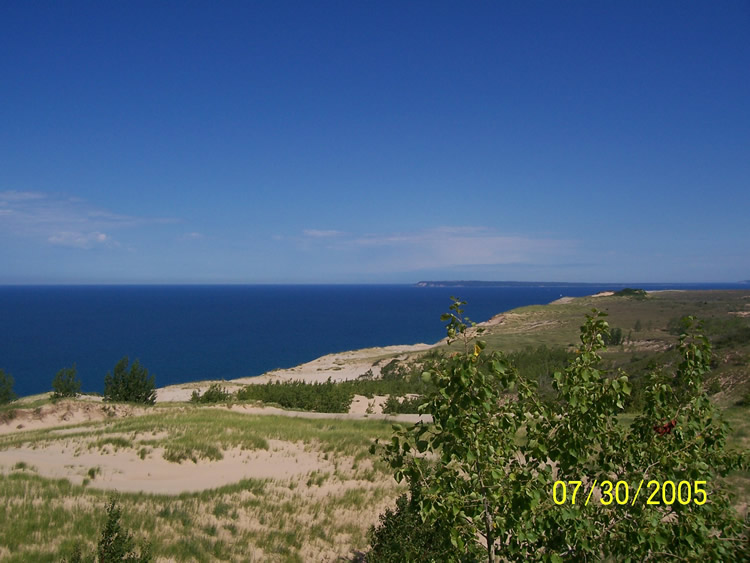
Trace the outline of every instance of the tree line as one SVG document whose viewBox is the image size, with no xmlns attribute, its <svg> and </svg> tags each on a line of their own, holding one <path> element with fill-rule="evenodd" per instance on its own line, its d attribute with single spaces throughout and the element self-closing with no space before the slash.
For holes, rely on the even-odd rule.
<svg viewBox="0 0 750 563">
<path fill-rule="evenodd" d="M 113 372 L 105 374 L 103 399 L 107 401 L 129 402 L 153 405 L 156 399 L 155 375 L 149 376 L 148 370 L 136 359 L 131 365 L 128 357 L 123 357 L 115 366 Z M 81 391 L 81 382 L 77 375 L 76 363 L 70 367 L 59 370 L 52 381 L 52 400 L 76 397 Z M 13 390 L 14 378 L 0 368 L 0 405 L 10 403 L 17 398 Z"/>
</svg>

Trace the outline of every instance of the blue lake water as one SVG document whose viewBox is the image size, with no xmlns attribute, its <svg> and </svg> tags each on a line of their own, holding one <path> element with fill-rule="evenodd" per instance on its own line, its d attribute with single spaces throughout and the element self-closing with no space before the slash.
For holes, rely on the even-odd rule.
<svg viewBox="0 0 750 563">
<path fill-rule="evenodd" d="M 450 296 L 455 294 L 468 302 L 466 314 L 479 323 L 498 313 L 524 305 L 549 303 L 562 295 L 581 296 L 626 286 L 615 284 L 589 285 L 494 287 L 418 287 L 403 285 L 133 286 L 0 286 L 0 367 L 15 378 L 14 390 L 20 397 L 49 390 L 56 371 L 76 363 L 84 391 L 103 391 L 103 377 L 123 355 L 138 360 L 155 376 L 157 386 L 207 379 L 228 379 L 258 375 L 272 369 L 294 366 L 325 354 L 366 347 L 437 341 L 445 335 L 439 314 L 448 310 Z M 736 284 L 667 285 L 629 284 L 648 289 L 728 289 L 749 287 Z"/>
</svg>

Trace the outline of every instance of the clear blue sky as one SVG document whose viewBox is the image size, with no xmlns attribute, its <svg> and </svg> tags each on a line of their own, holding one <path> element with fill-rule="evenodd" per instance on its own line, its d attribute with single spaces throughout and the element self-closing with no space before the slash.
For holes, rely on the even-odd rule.
<svg viewBox="0 0 750 563">
<path fill-rule="evenodd" d="M 397 283 L 431 279 L 694 282 L 750 280 L 750 1 L 602 2 L 447 2 L 371 1 L 314 2 L 18 1 L 0 5 L 0 283 Z"/>
</svg>

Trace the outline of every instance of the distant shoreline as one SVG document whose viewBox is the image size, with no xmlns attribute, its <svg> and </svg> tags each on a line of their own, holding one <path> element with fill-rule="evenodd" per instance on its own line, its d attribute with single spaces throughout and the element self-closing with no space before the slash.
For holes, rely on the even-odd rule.
<svg viewBox="0 0 750 563">
<path fill-rule="evenodd" d="M 495 281 L 473 280 L 453 280 L 425 281 L 416 282 L 415 287 L 590 287 L 610 286 L 619 289 L 628 287 L 637 288 L 643 286 L 655 286 L 668 288 L 672 287 L 687 288 L 701 288 L 706 285 L 739 286 L 750 283 L 750 281 L 728 282 L 663 283 L 655 282 L 612 283 L 608 282 L 553 282 L 535 281 Z"/>
</svg>

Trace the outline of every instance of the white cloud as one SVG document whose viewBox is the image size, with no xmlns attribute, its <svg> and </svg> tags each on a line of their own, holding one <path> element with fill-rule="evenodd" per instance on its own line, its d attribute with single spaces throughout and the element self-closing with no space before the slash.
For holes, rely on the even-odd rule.
<svg viewBox="0 0 750 563">
<path fill-rule="evenodd" d="M 576 244 L 571 241 L 516 234 L 505 234 L 488 227 L 478 226 L 442 226 L 413 232 L 370 234 L 352 237 L 342 236 L 324 248 L 329 251 L 353 254 L 352 262 L 373 271 L 385 272 L 408 271 L 442 268 L 556 262 L 563 255 L 569 254 Z"/>
<path fill-rule="evenodd" d="M 119 246 L 108 234 L 97 232 L 86 233 L 63 231 L 50 236 L 48 240 L 51 244 L 85 249 L 89 249 L 98 246 Z"/>
<path fill-rule="evenodd" d="M 180 238 L 180 240 L 200 240 L 205 238 L 205 237 L 202 233 L 196 232 L 191 232 L 183 234 Z"/>
<path fill-rule="evenodd" d="M 346 234 L 341 231 L 333 230 L 323 230 L 311 229 L 307 229 L 303 231 L 304 236 L 312 238 L 329 238 L 342 236 Z"/>
<path fill-rule="evenodd" d="M 24 201 L 31 200 L 43 199 L 45 196 L 42 194 L 35 192 L 28 192 L 12 190 L 8 190 L 0 192 L 0 202 Z"/>
<path fill-rule="evenodd" d="M 109 233 L 114 230 L 133 228 L 149 224 L 175 222 L 172 218 L 144 218 L 121 214 L 97 207 L 79 198 L 68 198 L 34 192 L 24 192 L 13 190 L 0 191 L 0 234 L 7 233 L 12 235 L 37 239 L 50 244 L 89 249 L 96 247 L 105 247 L 114 248 L 120 246 Z"/>
</svg>

